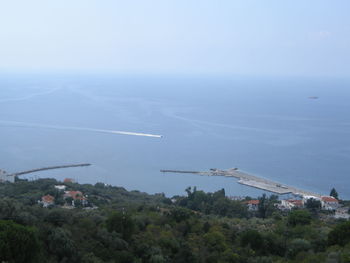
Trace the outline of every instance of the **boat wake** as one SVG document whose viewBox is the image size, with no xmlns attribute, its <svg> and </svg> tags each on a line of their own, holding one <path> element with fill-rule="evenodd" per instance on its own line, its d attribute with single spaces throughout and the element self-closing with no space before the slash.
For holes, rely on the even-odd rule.
<svg viewBox="0 0 350 263">
<path fill-rule="evenodd" d="M 82 127 L 59 126 L 57 125 L 49 125 L 34 123 L 21 122 L 13 121 L 8 121 L 0 120 L 0 125 L 5 126 L 11 126 L 29 128 L 39 128 L 48 129 L 63 130 L 80 131 L 93 132 L 100 133 L 115 134 L 124 135 L 149 137 L 160 138 L 164 137 L 161 135 L 144 133 L 136 132 L 124 131 L 114 130 L 98 129 Z"/>
</svg>

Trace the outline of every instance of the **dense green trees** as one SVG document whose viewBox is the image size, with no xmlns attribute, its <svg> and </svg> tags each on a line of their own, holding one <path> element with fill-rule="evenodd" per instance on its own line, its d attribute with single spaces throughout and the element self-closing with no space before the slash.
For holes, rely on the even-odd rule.
<svg viewBox="0 0 350 263">
<path fill-rule="evenodd" d="M 106 223 L 107 228 L 109 232 L 115 231 L 116 233 L 120 233 L 124 240 L 129 240 L 133 233 L 135 228 L 135 224 L 131 217 L 123 211 L 124 212 L 114 212 L 107 218 Z"/>
<path fill-rule="evenodd" d="M 40 247 L 38 239 L 36 230 L 33 228 L 20 225 L 13 222 L 9 221 L 0 220 L 0 262 L 9 262 L 24 263 L 37 262 L 39 257 Z"/>
<path fill-rule="evenodd" d="M 276 195 L 272 195 L 269 197 L 266 196 L 266 194 L 263 194 L 259 199 L 258 209 L 258 213 L 261 218 L 265 218 L 272 215 L 274 211 L 276 211 L 275 203 L 276 204 L 278 200 L 278 198 Z"/>
<path fill-rule="evenodd" d="M 198 191 L 195 186 L 193 190 L 190 187 L 186 189 L 187 197 L 179 197 L 176 203 L 180 206 L 188 208 L 192 210 L 198 211 L 205 214 L 213 214 L 222 216 L 235 217 L 239 218 L 246 217 L 248 214 L 247 208 L 242 202 L 226 198 L 224 188 L 218 191 L 213 193 L 206 193 L 202 191 Z"/>
<path fill-rule="evenodd" d="M 259 198 L 261 204 L 258 211 L 247 211 L 244 201 L 235 201 L 227 199 L 223 189 L 213 193 L 206 193 L 195 188 L 186 189 L 187 196 L 177 196 L 170 200 L 162 194 L 149 195 L 135 191 L 129 192 L 122 188 L 109 186 L 102 184 L 91 185 L 67 184 L 68 190 L 78 190 L 89 196 L 98 209 L 80 207 L 75 209 L 53 208 L 42 208 L 37 202 L 41 196 L 50 193 L 54 194 L 52 185 L 58 183 L 54 180 L 45 179 L 34 182 L 19 181 L 15 184 L 0 184 L 0 252 L 0 262 L 47 262 L 52 263 L 77 262 L 90 263 L 113 262 L 124 263 L 177 262 L 219 263 L 230 262 L 235 263 L 296 262 L 350 262 L 350 222 L 339 222 L 324 214 L 312 213 L 312 209 L 301 209 L 288 212 L 280 212 L 276 210 L 277 197 L 264 195 Z"/>
<path fill-rule="evenodd" d="M 330 196 L 334 197 L 334 198 L 338 199 L 338 193 L 335 188 L 332 188 L 330 192 Z"/>
<path fill-rule="evenodd" d="M 51 255 L 55 255 L 57 258 L 58 262 L 65 260 L 69 260 L 75 262 L 78 262 L 77 255 L 75 255 L 76 249 L 77 251 L 76 245 L 69 230 L 64 229 L 59 227 L 55 228 L 51 228 L 47 236 L 47 241 L 48 251 Z"/>
<path fill-rule="evenodd" d="M 258 231 L 254 230 L 247 230 L 241 234 L 241 245 L 244 247 L 248 246 L 252 249 L 256 251 L 258 251 L 262 249 L 264 244 L 263 243 L 263 238 L 261 234 Z"/>
<path fill-rule="evenodd" d="M 313 198 L 309 198 L 309 200 L 308 198 L 305 204 L 305 207 L 310 211 L 316 213 L 314 212 L 318 212 L 321 208 L 322 204 L 321 205 L 321 201 Z"/>
<path fill-rule="evenodd" d="M 343 246 L 350 242 L 350 221 L 349 221 L 339 224 L 329 233 L 328 238 L 328 243 L 331 245 L 338 245 Z"/>
<path fill-rule="evenodd" d="M 312 217 L 311 219 L 311 214 L 306 210 L 294 210 L 290 212 L 288 216 L 288 224 L 291 226 L 303 225 L 307 225 L 311 223 Z"/>
</svg>

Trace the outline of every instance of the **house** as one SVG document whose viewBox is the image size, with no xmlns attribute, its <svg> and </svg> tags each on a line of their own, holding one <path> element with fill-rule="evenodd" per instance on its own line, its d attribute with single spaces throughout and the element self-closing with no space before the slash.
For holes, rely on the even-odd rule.
<svg viewBox="0 0 350 263">
<path fill-rule="evenodd" d="M 322 202 L 320 197 L 316 196 L 311 196 L 311 195 L 309 196 L 305 195 L 301 198 L 304 198 L 302 199 L 305 206 L 312 205 L 313 205 L 313 202 L 316 202 L 317 202 L 317 201 L 321 203 Z M 315 203 L 316 206 L 317 203 Z"/>
<path fill-rule="evenodd" d="M 41 203 L 43 206 L 44 207 L 46 208 L 52 205 L 54 205 L 54 202 L 55 198 L 53 196 L 49 195 L 44 195 L 46 196 L 42 196 L 41 201 L 38 202 Z"/>
<path fill-rule="evenodd" d="M 303 200 L 298 200 L 299 199 L 295 200 L 288 200 L 286 201 L 293 205 L 293 207 L 297 208 L 301 208 L 305 205 L 304 204 Z"/>
<path fill-rule="evenodd" d="M 84 197 L 81 191 L 65 191 L 64 196 L 62 197 L 66 198 L 70 197 L 74 200 L 80 199 L 84 198 Z"/>
<path fill-rule="evenodd" d="M 256 211 L 258 210 L 259 200 L 248 200 L 250 201 L 245 201 L 245 203 L 250 211 Z"/>
<path fill-rule="evenodd" d="M 64 185 L 55 185 L 54 188 L 58 190 L 64 191 L 66 188 L 66 186 Z"/>
<path fill-rule="evenodd" d="M 291 199 L 287 200 L 281 200 L 281 203 L 276 207 L 281 210 L 292 210 L 294 208 L 301 208 L 305 205 L 304 204 L 303 200 L 294 200 Z"/>
<path fill-rule="evenodd" d="M 241 196 L 227 196 L 228 199 L 235 201 L 241 201 L 245 199 L 245 197 Z"/>
<path fill-rule="evenodd" d="M 15 181 L 15 176 L 7 174 L 5 171 L 0 169 L 0 182 L 9 182 L 14 183 Z"/>
<path fill-rule="evenodd" d="M 287 200 L 281 200 L 281 201 L 277 206 L 278 209 L 284 211 L 288 210 L 287 211 L 291 210 L 294 206 L 294 205 Z"/>
<path fill-rule="evenodd" d="M 64 183 L 75 183 L 75 180 L 71 178 L 65 178 L 64 181 Z"/>
<path fill-rule="evenodd" d="M 331 196 L 322 196 L 321 199 L 322 208 L 326 210 L 336 210 L 339 206 L 339 201 L 335 198 Z"/>
<path fill-rule="evenodd" d="M 334 218 L 340 219 L 344 219 L 348 220 L 350 217 L 350 215 L 348 211 L 349 211 L 349 207 L 340 207 L 335 210 Z"/>
<path fill-rule="evenodd" d="M 83 194 L 81 191 L 65 191 L 64 195 L 63 196 L 64 199 L 70 198 L 74 199 L 72 201 L 72 206 L 75 206 L 75 204 L 74 202 L 78 200 L 82 203 L 83 206 L 86 206 L 88 203 L 87 199 Z"/>
</svg>

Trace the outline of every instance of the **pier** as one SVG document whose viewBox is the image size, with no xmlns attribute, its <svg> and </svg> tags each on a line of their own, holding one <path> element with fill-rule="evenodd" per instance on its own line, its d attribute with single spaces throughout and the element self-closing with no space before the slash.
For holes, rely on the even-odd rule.
<svg viewBox="0 0 350 263">
<path fill-rule="evenodd" d="M 35 169 L 19 172 L 8 175 L 10 176 L 14 176 L 14 177 L 26 174 L 43 171 L 57 169 L 71 168 L 78 167 L 84 167 L 92 165 L 88 163 L 84 163 L 82 164 L 76 164 L 64 165 L 56 166 L 46 167 Z"/>
<path fill-rule="evenodd" d="M 60 169 L 69 168 L 80 167 L 84 167 L 92 165 L 88 163 L 83 163 L 81 164 L 74 164 L 55 166 L 45 167 L 41 168 L 33 169 L 25 171 L 9 174 L 4 171 L 0 169 L 0 182 L 9 182 L 13 183 L 15 182 L 15 178 L 22 175 L 27 174 L 43 171 L 49 170 Z"/>
<path fill-rule="evenodd" d="M 248 186 L 256 188 L 262 190 L 274 193 L 281 195 L 286 194 L 292 194 L 298 196 L 312 196 L 320 199 L 322 195 L 317 193 L 312 192 L 296 188 L 295 187 L 276 182 L 270 180 L 245 173 L 240 171 L 236 168 L 231 169 L 225 170 L 214 169 L 210 169 L 210 171 L 194 171 L 172 170 L 159 170 L 163 173 L 177 173 L 196 174 L 204 176 L 217 176 L 232 177 L 238 179 L 238 183 Z"/>
</svg>

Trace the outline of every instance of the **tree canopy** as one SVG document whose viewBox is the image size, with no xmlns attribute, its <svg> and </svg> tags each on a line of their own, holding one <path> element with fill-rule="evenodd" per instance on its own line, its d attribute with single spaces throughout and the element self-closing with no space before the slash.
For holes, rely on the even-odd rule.
<svg viewBox="0 0 350 263">
<path fill-rule="evenodd" d="M 334 197 L 334 198 L 338 199 L 338 193 L 335 188 L 332 188 L 330 192 L 330 196 Z"/>
<path fill-rule="evenodd" d="M 40 247 L 37 235 L 37 232 L 34 228 L 20 225 L 15 223 L 12 221 L 8 221 L 0 220 L 0 261 L 3 262 L 17 262 L 15 263 L 37 262 L 40 250 Z"/>
<path fill-rule="evenodd" d="M 54 185 L 60 183 L 52 179 L 41 179 L 33 182 L 20 180 L 14 184 L 0 183 L 0 261 L 12 263 L 33 262 L 61 263 L 67 262 L 78 263 L 82 262 L 93 263 L 127 263 L 131 262 L 142 263 L 165 262 L 175 263 L 182 262 L 209 263 L 254 263 L 285 262 L 289 263 L 334 262 L 348 262 L 350 251 L 350 223 L 340 221 L 331 217 L 327 212 L 312 213 L 311 209 L 301 209 L 289 211 L 276 210 L 277 197 L 264 195 L 258 198 L 261 204 L 258 211 L 247 210 L 246 200 L 230 200 L 222 189 L 211 194 L 194 188 L 187 188 L 184 196 L 176 196 L 170 199 L 161 193 L 152 195 L 136 191 L 128 191 L 121 187 L 110 186 L 100 183 L 95 185 L 70 183 L 65 184 L 68 190 L 80 191 L 88 196 L 93 206 L 65 207 L 60 205 L 44 208 L 36 202 L 44 195 L 51 194 L 59 198 L 61 194 L 55 193 Z"/>
</svg>

